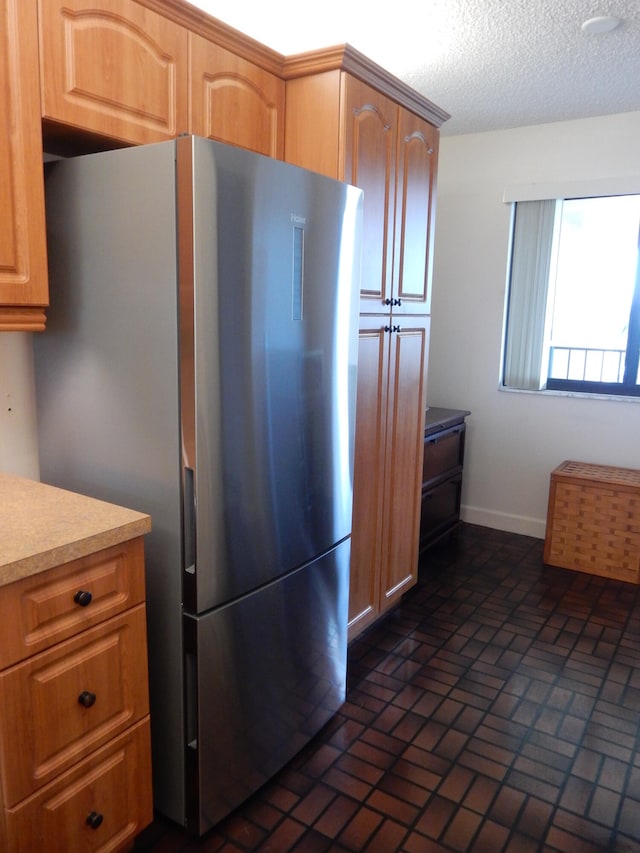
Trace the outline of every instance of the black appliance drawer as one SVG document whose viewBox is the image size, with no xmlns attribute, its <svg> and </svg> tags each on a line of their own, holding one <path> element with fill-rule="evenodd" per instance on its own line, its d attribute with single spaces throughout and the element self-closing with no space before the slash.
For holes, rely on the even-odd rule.
<svg viewBox="0 0 640 853">
<path fill-rule="evenodd" d="M 422 481 L 425 488 L 429 483 L 454 472 L 463 465 L 465 424 L 460 424 L 425 438 Z"/>
<path fill-rule="evenodd" d="M 456 525 L 459 519 L 462 479 L 462 472 L 442 482 L 433 488 L 423 492 L 422 499 L 420 533 L 420 549 L 433 542 L 452 527 Z"/>
</svg>

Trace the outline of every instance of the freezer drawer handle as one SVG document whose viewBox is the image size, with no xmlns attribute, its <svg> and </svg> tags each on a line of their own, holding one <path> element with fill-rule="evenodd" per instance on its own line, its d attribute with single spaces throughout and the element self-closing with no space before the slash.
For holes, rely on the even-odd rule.
<svg viewBox="0 0 640 853">
<path fill-rule="evenodd" d="M 96 694 L 85 690 L 80 694 L 78 698 L 78 702 L 85 708 L 89 708 L 93 706 L 96 700 Z"/>
<path fill-rule="evenodd" d="M 195 507 L 195 481 L 193 468 L 184 467 L 183 474 L 183 494 L 184 508 L 183 512 L 184 548 L 184 571 L 190 574 L 195 574 L 196 548 L 196 530 Z"/>
<path fill-rule="evenodd" d="M 87 606 L 91 603 L 92 599 L 92 593 L 88 591 L 80 590 L 74 594 L 74 602 L 83 607 Z"/>
<path fill-rule="evenodd" d="M 93 811 L 89 813 L 86 819 L 86 824 L 95 830 L 99 828 L 103 821 L 103 815 L 97 812 Z"/>
</svg>

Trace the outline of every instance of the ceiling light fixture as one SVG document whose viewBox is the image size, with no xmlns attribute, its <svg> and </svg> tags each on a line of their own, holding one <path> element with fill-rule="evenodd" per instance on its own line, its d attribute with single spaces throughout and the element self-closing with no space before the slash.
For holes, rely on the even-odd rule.
<svg viewBox="0 0 640 853">
<path fill-rule="evenodd" d="M 607 15 L 594 17 L 584 21 L 581 26 L 582 31 L 589 35 L 603 34 L 611 31 L 621 24 L 621 19 L 614 16 Z"/>
</svg>

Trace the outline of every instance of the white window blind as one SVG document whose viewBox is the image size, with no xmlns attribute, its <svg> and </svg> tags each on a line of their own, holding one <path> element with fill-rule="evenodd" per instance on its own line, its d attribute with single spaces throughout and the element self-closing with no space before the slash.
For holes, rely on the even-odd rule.
<svg viewBox="0 0 640 853">
<path fill-rule="evenodd" d="M 558 199 L 517 202 L 513 238 L 503 380 L 505 386 L 519 389 L 538 390 L 543 387 L 546 379 L 546 365 L 548 356 L 545 345 L 545 332 L 548 286 L 553 259 L 554 241 L 556 231 Z"/>
</svg>

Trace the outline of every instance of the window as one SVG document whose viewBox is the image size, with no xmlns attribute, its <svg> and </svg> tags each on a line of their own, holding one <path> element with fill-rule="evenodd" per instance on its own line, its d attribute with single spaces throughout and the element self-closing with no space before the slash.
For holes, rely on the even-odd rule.
<svg viewBox="0 0 640 853">
<path fill-rule="evenodd" d="M 539 390 L 560 390 L 640 396 L 640 278 L 639 255 L 640 223 L 640 194 L 583 198 L 567 198 L 515 202 L 514 209 L 504 360 L 503 382 L 506 387 Z"/>
</svg>

